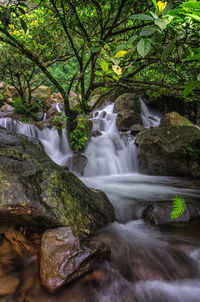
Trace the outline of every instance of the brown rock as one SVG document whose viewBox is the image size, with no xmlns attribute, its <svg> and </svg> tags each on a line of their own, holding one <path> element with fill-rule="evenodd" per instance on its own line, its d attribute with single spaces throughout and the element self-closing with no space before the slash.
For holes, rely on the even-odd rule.
<svg viewBox="0 0 200 302">
<path fill-rule="evenodd" d="M 140 100 L 139 99 L 137 95 L 133 93 L 125 93 L 121 95 L 116 99 L 114 106 L 114 112 L 117 113 L 120 111 L 126 110 L 130 110 L 136 113 L 140 114 L 141 110 Z"/>
<path fill-rule="evenodd" d="M 40 259 L 40 275 L 42 284 L 44 285 L 49 292 L 54 292 L 62 286 L 67 283 L 78 278 L 82 275 L 90 270 L 99 262 L 106 258 L 110 256 L 110 251 L 107 246 L 100 242 L 94 242 L 90 243 L 85 246 L 81 245 L 79 239 L 74 236 L 72 232 L 71 228 L 60 227 L 55 229 L 46 231 L 43 235 L 42 239 Z"/>
<path fill-rule="evenodd" d="M 44 112 L 42 111 L 40 111 L 34 114 L 36 115 L 34 116 L 36 121 L 42 121 L 44 116 Z"/>
<path fill-rule="evenodd" d="M 97 136 L 101 136 L 102 135 L 101 131 L 97 130 L 93 130 L 95 131 L 92 131 L 92 136 L 97 137 Z"/>
<path fill-rule="evenodd" d="M 179 114 L 180 113 L 175 112 L 171 112 L 169 113 L 164 114 L 161 120 L 160 127 L 179 126 L 194 126 L 189 120 Z"/>
<path fill-rule="evenodd" d="M 143 130 L 145 129 L 143 125 L 139 124 L 135 124 L 130 127 L 131 133 L 131 134 L 135 136 L 137 134 Z"/>
<path fill-rule="evenodd" d="M 1 109 L 3 112 L 14 112 L 14 108 L 10 105 L 6 104 L 4 104 Z"/>
<path fill-rule="evenodd" d="M 54 117 L 54 116 L 58 115 L 59 111 L 58 113 L 57 109 L 52 107 L 53 108 L 50 108 L 47 112 L 47 119 L 50 118 Z"/>
<path fill-rule="evenodd" d="M 1 283 L 0 290 L 0 296 L 7 295 L 9 295 L 15 292 L 20 282 L 19 278 L 14 274 L 10 275 L 3 277 L 0 278 L 0 285 Z"/>
<path fill-rule="evenodd" d="M 130 130 L 133 125 L 136 124 L 141 124 L 142 126 L 142 120 L 140 114 L 133 112 L 135 111 L 129 110 L 123 110 L 118 113 L 116 121 L 116 125 L 118 126 L 119 131 L 125 131 Z"/>
</svg>

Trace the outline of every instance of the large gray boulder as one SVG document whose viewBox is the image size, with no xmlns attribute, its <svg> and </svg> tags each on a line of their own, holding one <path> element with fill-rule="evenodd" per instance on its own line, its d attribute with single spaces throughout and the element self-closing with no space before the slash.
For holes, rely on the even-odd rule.
<svg viewBox="0 0 200 302">
<path fill-rule="evenodd" d="M 139 172 L 146 174 L 156 175 L 177 176 L 200 178 L 200 131 L 197 127 L 183 126 L 175 126 L 173 127 L 163 127 L 159 128 L 147 129 L 141 132 L 138 139 L 139 143 L 138 157 L 139 163 Z"/>
<path fill-rule="evenodd" d="M 38 140 L 29 138 L 23 135 L 11 133 L 0 127 L 0 213 L 1 217 L 0 224 L 11 224 L 15 226 L 26 226 L 30 229 L 40 231 L 53 227 L 62 226 L 70 226 L 75 234 L 81 235 L 82 233 L 91 234 L 95 233 L 97 229 L 114 219 L 114 210 L 106 195 L 102 193 L 100 197 L 98 193 L 86 187 L 76 176 L 54 163 L 45 153 L 41 144 Z"/>
</svg>

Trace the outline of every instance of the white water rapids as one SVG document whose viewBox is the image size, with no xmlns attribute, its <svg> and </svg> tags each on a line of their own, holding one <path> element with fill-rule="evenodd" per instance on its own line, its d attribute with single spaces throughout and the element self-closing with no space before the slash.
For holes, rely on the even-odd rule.
<svg viewBox="0 0 200 302">
<path fill-rule="evenodd" d="M 42 301 L 110 302 L 200 302 L 200 252 L 199 235 L 195 239 L 191 236 L 186 237 L 181 234 L 177 236 L 174 230 L 167 232 L 151 226 L 143 222 L 141 215 L 145 207 L 154 200 L 171 200 L 174 196 L 179 195 L 192 202 L 199 202 L 200 190 L 191 186 L 187 180 L 170 177 L 140 175 L 137 171 L 137 148 L 134 137 L 128 132 L 119 134 L 116 124 L 116 115 L 113 111 L 113 104 L 109 104 L 103 109 L 94 111 L 92 115 L 93 129 L 97 134 L 91 140 L 84 153 L 88 161 L 81 179 L 87 186 L 103 190 L 108 196 L 114 207 L 116 215 L 116 221 L 102 230 L 98 236 L 111 246 L 114 267 L 107 263 L 101 265 L 100 270 L 106 272 L 107 280 L 96 288 L 87 286 L 85 291 L 78 285 L 62 291 L 61 293 L 52 297 L 44 293 L 37 299 L 30 301 Z M 11 131 L 21 133 L 39 139 L 44 146 L 46 152 L 57 164 L 61 165 L 65 163 L 67 158 L 72 155 L 64 129 L 60 135 L 56 129 L 49 129 L 39 130 L 35 125 L 18 122 L 9 118 L 1 118 L 0 125 Z M 148 128 L 154 126 L 158 126 L 160 122 L 160 116 L 151 112 L 141 100 L 141 113 L 144 126 Z M 179 248 L 189 250 L 187 257 L 179 257 Z M 135 274 L 140 276 L 139 280 L 135 279 Z M 32 294 L 34 298 L 34 289 Z"/>
</svg>

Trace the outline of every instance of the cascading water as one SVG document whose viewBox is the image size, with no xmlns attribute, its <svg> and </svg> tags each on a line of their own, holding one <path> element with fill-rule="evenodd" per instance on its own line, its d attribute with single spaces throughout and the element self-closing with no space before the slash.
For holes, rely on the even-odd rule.
<svg viewBox="0 0 200 302">
<path fill-rule="evenodd" d="M 142 100 L 140 100 L 141 104 L 141 115 L 144 127 L 147 128 L 159 126 L 161 118 L 161 115 L 155 114 L 152 113 L 147 106 Z"/>
<path fill-rule="evenodd" d="M 60 165 L 64 164 L 71 153 L 70 147 L 68 142 L 66 130 L 62 129 L 61 133 L 59 134 L 58 130 L 54 128 L 48 129 L 50 128 L 45 128 L 42 130 L 38 129 L 38 127 L 33 124 L 29 123 L 23 123 L 19 121 L 9 118 L 0 118 L 0 126 L 1 126 L 12 132 L 20 133 L 25 135 L 31 137 L 39 139 L 42 143 L 44 147 L 45 151 L 53 161 Z"/>
<path fill-rule="evenodd" d="M 92 113 L 93 131 L 96 131 L 97 135 L 91 139 L 90 143 L 87 148 L 85 154 L 88 158 L 88 163 L 85 169 L 84 174 L 85 177 L 94 176 L 117 174 L 130 173 L 137 170 L 137 150 L 133 137 L 129 134 L 126 135 L 126 137 L 120 136 L 116 126 L 116 116 L 118 115 L 113 113 L 114 104 L 110 104 L 101 110 L 96 111 Z"/>
<path fill-rule="evenodd" d="M 137 148 L 134 142 L 135 138 L 128 132 L 124 133 L 119 133 L 116 126 L 116 116 L 113 112 L 113 103 L 100 110 L 96 110 L 92 115 L 94 135 L 85 152 L 88 162 L 81 180 L 88 186 L 103 190 L 108 196 L 114 207 L 117 221 L 109 225 L 98 234 L 97 238 L 109 245 L 111 249 L 112 266 L 108 263 L 103 263 L 92 272 L 71 285 L 67 286 L 57 293 L 50 295 L 41 287 L 38 277 L 37 266 L 37 259 L 23 265 L 22 281 L 19 285 L 17 295 L 21 294 L 19 301 L 62 302 L 162 302 L 200 302 L 200 257 L 199 232 L 190 231 L 188 237 L 179 234 L 174 236 L 176 229 L 172 229 L 171 233 L 148 225 L 140 218 L 145 207 L 153 201 L 171 200 L 175 195 L 183 196 L 186 201 L 199 202 L 200 190 L 192 184 L 190 189 L 187 180 L 170 177 L 149 176 L 137 174 Z M 65 130 L 60 134 L 55 128 L 39 130 L 34 124 L 18 122 L 9 118 L 1 118 L 0 125 L 11 131 L 20 133 L 37 138 L 43 143 L 46 153 L 61 166 L 71 154 Z M 141 102 L 142 119 L 145 127 L 159 126 L 160 116 L 152 113 L 142 100 Z M 5 299 L 1 300 L 1 286 L 0 288 L 0 301 L 18 301 L 18 296 L 13 300 Z M 10 261 L 8 257 L 10 271 L 16 261 Z M 181 230 L 185 235 L 188 228 L 183 226 Z M 0 282 L 3 279 L 0 265 Z M 199 222 L 194 228 L 198 230 Z M 4 248 L 0 254 L 1 259 Z"/>
</svg>

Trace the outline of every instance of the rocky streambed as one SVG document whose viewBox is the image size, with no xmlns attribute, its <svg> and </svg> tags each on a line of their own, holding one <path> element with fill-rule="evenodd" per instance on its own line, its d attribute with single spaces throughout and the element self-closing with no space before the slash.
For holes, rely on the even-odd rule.
<svg viewBox="0 0 200 302">
<path fill-rule="evenodd" d="M 87 159 L 82 170 L 80 179 L 66 169 L 52 161 L 47 154 L 59 164 L 66 162 L 73 156 L 69 148 L 64 131 L 60 137 L 54 129 L 36 129 L 34 125 L 19 127 L 7 120 L 10 130 L 20 129 L 30 136 L 38 137 L 42 144 L 36 139 L 11 132 L 0 127 L 0 213 L 1 217 L 0 238 L 0 301 L 11 302 L 55 301 L 82 302 L 150 302 L 170 301 L 179 302 L 199 302 L 200 286 L 200 265 L 199 220 L 200 206 L 199 159 L 198 155 L 200 136 L 197 127 L 188 125 L 184 118 L 172 123 L 174 118 L 164 118 L 158 128 L 159 118 L 148 116 L 149 112 L 143 104 L 142 117 L 138 110 L 138 100 L 134 105 L 134 95 L 126 94 L 116 100 L 113 113 L 113 104 L 93 113 L 92 118 L 95 133 L 82 157 Z M 176 196 L 182 196 L 187 204 L 185 214 L 176 220 L 171 220 L 172 200 Z M 133 120 L 135 109 L 139 124 L 143 120 L 147 128 L 155 125 L 155 129 L 145 129 Z M 131 120 L 125 111 L 124 106 L 131 110 Z M 150 176 L 137 173 L 141 172 L 156 175 Z M 121 127 L 122 133 L 118 132 L 117 126 Z M 192 178 L 180 178 L 176 176 L 187 176 Z M 136 139 L 132 136 L 140 132 Z"/>
</svg>

